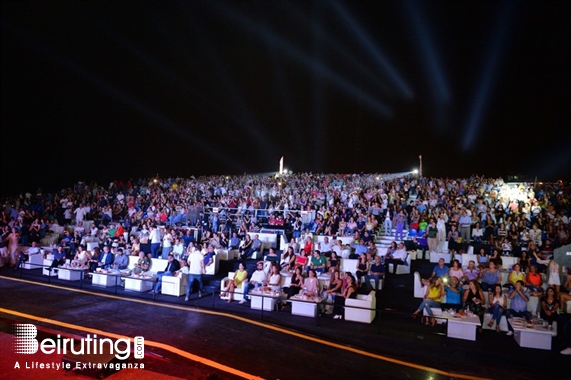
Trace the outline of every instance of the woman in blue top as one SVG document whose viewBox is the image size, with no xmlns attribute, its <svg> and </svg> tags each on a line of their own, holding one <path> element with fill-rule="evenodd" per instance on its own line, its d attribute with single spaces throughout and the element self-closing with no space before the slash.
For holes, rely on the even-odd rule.
<svg viewBox="0 0 571 380">
<path fill-rule="evenodd" d="M 487 291 L 491 289 L 495 284 L 500 284 L 501 280 L 501 275 L 500 271 L 496 267 L 494 261 L 490 261 L 488 267 L 485 271 L 481 272 L 481 287 L 482 291 Z"/>
<path fill-rule="evenodd" d="M 446 296 L 446 303 L 441 304 L 441 308 L 444 310 L 450 309 L 454 309 L 458 311 L 462 309 L 462 287 L 461 289 L 459 278 L 455 276 L 451 276 L 449 281 L 444 282 L 444 289 Z"/>
</svg>

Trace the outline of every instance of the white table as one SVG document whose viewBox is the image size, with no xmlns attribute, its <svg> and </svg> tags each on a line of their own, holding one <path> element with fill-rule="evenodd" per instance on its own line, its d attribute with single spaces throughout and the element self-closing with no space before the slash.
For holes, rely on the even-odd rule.
<svg viewBox="0 0 571 380">
<path fill-rule="evenodd" d="M 519 346 L 523 347 L 540 349 L 551 350 L 552 338 L 552 331 L 542 326 L 533 325 L 530 327 L 526 327 L 530 325 L 526 321 L 516 317 L 517 318 L 510 318 L 510 323 L 514 330 L 514 337 Z"/>
<path fill-rule="evenodd" d="M 453 316 L 446 312 L 447 313 L 443 313 L 442 317 L 447 319 L 447 336 L 451 338 L 470 340 L 475 341 L 476 339 L 476 328 L 481 326 L 481 324 L 478 316 L 470 316 L 458 317 L 457 314 Z"/>
<path fill-rule="evenodd" d="M 129 290 L 141 292 L 144 292 L 152 290 L 156 279 L 155 277 L 136 277 L 130 276 L 125 278 L 125 290 Z"/>
<path fill-rule="evenodd" d="M 318 304 L 324 299 L 319 297 L 313 298 L 304 299 L 304 296 L 297 295 L 290 298 L 289 300 L 292 304 L 292 315 L 296 315 L 310 317 L 316 317 L 318 310 Z"/>
<path fill-rule="evenodd" d="M 267 293 L 255 290 L 248 293 L 251 301 L 250 303 L 251 309 L 259 310 L 272 311 L 275 309 L 275 306 L 278 301 L 285 298 L 285 295 L 281 292 L 269 292 Z"/>
<path fill-rule="evenodd" d="M 84 272 L 88 269 L 86 268 L 76 268 L 78 269 L 73 268 L 69 268 L 59 267 L 58 269 L 57 267 L 58 273 L 58 277 L 60 280 L 75 281 L 82 280 L 84 275 Z"/>
<path fill-rule="evenodd" d="M 117 279 L 121 277 L 121 274 L 115 272 L 111 273 L 95 272 L 92 275 L 92 285 L 95 285 L 107 287 L 115 286 L 119 283 Z"/>
</svg>

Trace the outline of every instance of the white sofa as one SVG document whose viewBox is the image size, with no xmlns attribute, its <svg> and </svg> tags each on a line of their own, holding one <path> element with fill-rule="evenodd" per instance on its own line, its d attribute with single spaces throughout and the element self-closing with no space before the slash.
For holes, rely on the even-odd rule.
<svg viewBox="0 0 571 380">
<path fill-rule="evenodd" d="M 221 289 L 221 293 L 220 295 L 221 299 L 227 300 L 230 298 L 230 294 L 223 295 L 228 285 L 228 281 L 234 279 L 235 273 L 236 272 L 228 272 L 228 276 L 221 280 L 221 286 L 220 284 Z M 236 289 L 235 287 L 233 298 L 234 300 L 239 301 L 243 299 L 244 283 L 241 283 Z"/>
<path fill-rule="evenodd" d="M 343 258 L 340 263 L 340 270 L 343 272 L 351 272 L 355 277 L 356 275 L 356 268 L 358 261 L 358 259 L 348 259 Z"/>
<path fill-rule="evenodd" d="M 376 291 L 372 291 L 366 295 L 357 295 L 357 299 L 346 299 L 345 304 L 344 319 L 350 321 L 365 323 L 371 323 L 374 319 L 376 315 L 376 295 Z M 352 308 L 357 307 L 359 308 Z"/>
<path fill-rule="evenodd" d="M 404 264 L 398 264 L 395 274 L 399 275 L 404 274 L 410 274 L 411 272 L 411 254 L 410 251 L 407 255 L 406 259 Z M 393 271 L 393 263 L 389 263 L 389 265 L 388 269 L 391 274 Z"/>
</svg>

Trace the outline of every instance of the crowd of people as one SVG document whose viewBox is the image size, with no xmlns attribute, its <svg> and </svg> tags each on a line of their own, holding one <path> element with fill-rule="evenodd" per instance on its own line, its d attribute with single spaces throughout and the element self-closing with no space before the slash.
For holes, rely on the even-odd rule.
<svg viewBox="0 0 571 380">
<path fill-rule="evenodd" d="M 452 253 L 461 252 L 472 242 L 492 246 L 493 253 L 484 251 L 469 273 L 444 285 L 441 274 L 431 278 L 429 287 L 441 288 L 441 295 L 454 283 L 466 283 L 471 293 L 468 301 L 478 297 L 481 284 L 492 289 L 498 283 L 492 280 L 494 267 L 503 255 L 519 255 L 523 279 L 516 278 L 509 288 L 516 292 L 521 281 L 523 292 L 537 293 L 541 291 L 536 274 L 561 274 L 562 268 L 556 268 L 549 255 L 555 248 L 569 243 L 570 189 L 568 183 L 506 183 L 503 179 L 474 176 L 458 179 L 439 178 L 397 177 L 384 174 L 327 174 L 301 173 L 282 176 L 212 176 L 196 178 L 154 178 L 111 182 L 107 187 L 80 181 L 71 187 L 55 192 L 45 192 L 40 188 L 33 192 L 3 199 L 4 208 L 0 216 L 1 240 L 1 264 L 14 266 L 26 260 L 18 251 L 18 246 L 38 245 L 54 225 L 63 226 L 66 232 L 57 242 L 68 258 L 93 263 L 93 252 L 87 252 L 82 241 L 86 236 L 98 237 L 102 247 L 117 250 L 112 261 L 103 265 L 124 266 L 124 262 L 114 263 L 120 249 L 125 254 L 169 258 L 171 254 L 178 260 L 186 260 L 193 249 L 205 252 L 210 248 L 238 248 L 245 259 L 256 249 L 254 240 L 246 246 L 241 242 L 250 238 L 248 232 L 259 232 L 264 225 L 283 227 L 291 232 L 293 252 L 284 252 L 279 269 L 289 266 L 294 273 L 299 265 L 293 257 L 307 256 L 307 264 L 301 264 L 303 277 L 329 270 L 322 262 L 322 255 L 334 263 L 341 257 L 335 239 L 327 250 L 315 245 L 307 235 L 354 236 L 353 247 L 360 259 L 353 283 L 357 286 L 372 279 L 377 281 L 383 273 L 380 267 L 392 262 L 395 268 L 403 259 L 394 255 L 398 247 L 387 253 L 385 262 L 377 263 L 373 235 L 381 233 L 402 241 L 407 235 L 426 239 L 429 251 L 435 251 L 439 243 L 446 241 Z M 558 275 L 548 276 L 550 299 L 565 300 L 568 285 Z M 179 226 L 190 226 L 199 231 L 198 237 L 185 230 Z M 82 228 L 84 221 L 94 221 L 89 231 Z M 138 232 L 125 239 L 125 233 L 134 229 Z M 429 300 L 439 299 L 434 289 Z M 337 271 L 332 264 L 332 277 Z"/>
</svg>

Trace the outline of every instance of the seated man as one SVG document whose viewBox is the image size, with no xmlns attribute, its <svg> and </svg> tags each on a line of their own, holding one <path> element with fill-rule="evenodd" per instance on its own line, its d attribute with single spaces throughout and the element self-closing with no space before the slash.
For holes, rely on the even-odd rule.
<svg viewBox="0 0 571 380">
<path fill-rule="evenodd" d="M 390 273 L 388 270 L 390 262 L 393 264 L 393 274 L 395 274 L 398 264 L 403 265 L 408 255 L 403 242 L 400 242 L 397 247 L 397 248 L 392 254 L 388 254 L 385 259 L 386 273 Z"/>
<path fill-rule="evenodd" d="M 211 244 L 210 246 L 209 244 L 207 252 L 204 256 L 204 261 L 205 271 L 208 266 L 213 265 L 215 258 L 216 253 L 214 252 L 214 248 Z"/>
<path fill-rule="evenodd" d="M 119 247 L 117 250 L 117 254 L 115 256 L 114 263 L 113 261 L 112 267 L 116 270 L 123 270 L 127 268 L 129 264 L 129 260 L 127 256 L 125 255 L 124 254 L 123 248 Z"/>
<path fill-rule="evenodd" d="M 162 277 L 167 276 L 173 276 L 174 273 L 180 269 L 180 264 L 178 260 L 174 259 L 174 255 L 170 252 L 167 257 L 168 262 L 166 267 L 164 271 L 157 272 L 157 282 L 153 291 L 154 294 L 160 292 L 162 285 Z"/>
<path fill-rule="evenodd" d="M 331 256 L 332 246 L 329 240 L 329 237 L 325 236 L 323 242 L 322 241 L 319 245 L 320 251 L 325 257 L 329 257 Z"/>
<path fill-rule="evenodd" d="M 59 245 L 55 251 L 53 252 L 54 258 L 51 265 L 49 267 L 50 272 L 53 269 L 65 264 L 66 260 L 66 255 L 63 249 L 63 246 Z"/>
<path fill-rule="evenodd" d="M 510 292 L 509 297 L 511 301 L 510 308 L 506 310 L 505 315 L 508 322 L 508 328 L 509 330 L 507 334 L 509 336 L 513 335 L 514 330 L 510 322 L 510 317 L 524 317 L 526 321 L 531 321 L 531 313 L 527 309 L 527 303 L 529 300 L 529 293 L 524 286 L 524 282 L 520 280 L 516 282 L 515 289 Z"/>
<path fill-rule="evenodd" d="M 375 289 L 379 290 L 379 284 L 381 279 L 384 279 L 385 273 L 385 267 L 381 262 L 381 258 L 379 255 L 375 255 L 374 261 L 371 265 L 370 269 L 369 274 L 365 275 L 365 282 L 368 286 L 370 284 L 370 280 L 373 279 L 375 282 Z"/>
<path fill-rule="evenodd" d="M 431 275 L 428 279 L 423 279 L 422 281 L 423 285 L 428 286 L 433 278 L 437 276 L 441 278 L 447 277 L 449 273 L 449 267 L 445 265 L 445 260 L 442 258 L 440 258 L 437 265 L 436 264 Z"/>
<path fill-rule="evenodd" d="M 315 271 L 318 275 L 323 274 L 326 270 L 326 257 L 322 256 L 319 250 L 315 250 L 311 258 L 310 263 L 310 268 L 315 270 Z"/>
<path fill-rule="evenodd" d="M 238 236 L 237 232 L 233 232 L 231 237 L 229 243 L 228 249 L 234 250 L 238 250 L 240 245 L 241 240 L 240 239 Z"/>
<path fill-rule="evenodd" d="M 103 247 L 103 254 L 102 252 L 99 258 L 98 267 L 104 269 L 108 269 L 112 264 L 114 260 L 113 254 L 110 252 L 109 245 L 108 247 L 107 245 Z"/>
<path fill-rule="evenodd" d="M 244 284 L 244 298 L 240 301 L 240 305 L 246 302 L 246 297 L 249 291 L 250 287 L 254 286 L 256 288 L 263 286 L 267 284 L 267 275 L 264 269 L 264 265 L 263 261 L 257 262 L 256 270 L 250 277 L 249 281 Z"/>
<path fill-rule="evenodd" d="M 246 258 L 247 257 L 254 254 L 254 252 L 260 252 L 262 249 L 262 242 L 259 238 L 259 236 L 257 233 L 254 237 L 251 249 L 251 251 L 247 254 Z"/>
<path fill-rule="evenodd" d="M 40 254 L 40 249 L 35 241 L 32 241 L 31 246 L 24 252 L 20 251 L 18 261 L 14 269 L 15 270 L 19 269 L 20 265 L 25 262 L 29 260 L 30 255 L 33 255 Z"/>
<path fill-rule="evenodd" d="M 139 274 L 147 271 L 149 270 L 151 261 L 150 260 L 143 251 L 139 251 L 139 257 L 138 261 L 134 265 L 133 273 L 135 274 Z"/>
</svg>

